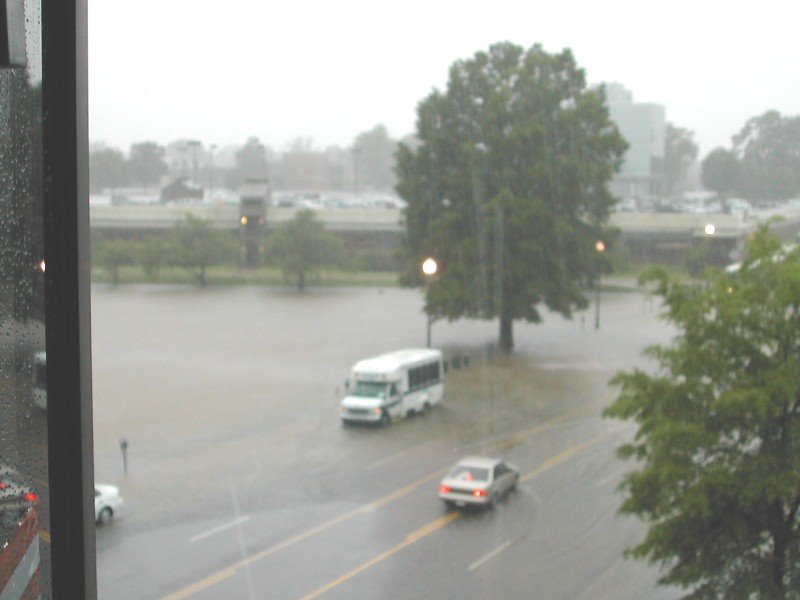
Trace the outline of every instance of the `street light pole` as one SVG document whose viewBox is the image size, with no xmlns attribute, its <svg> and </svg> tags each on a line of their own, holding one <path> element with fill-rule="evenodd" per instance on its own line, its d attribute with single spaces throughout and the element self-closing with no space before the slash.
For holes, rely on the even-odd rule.
<svg viewBox="0 0 800 600">
<path fill-rule="evenodd" d="M 211 204 L 213 201 L 212 195 L 213 191 L 213 155 L 214 151 L 217 147 L 216 144 L 211 144 L 209 147 L 208 170 L 208 200 Z"/>
<path fill-rule="evenodd" d="M 422 263 L 421 270 L 426 282 L 426 296 L 429 296 L 430 285 L 438 270 L 438 262 L 433 258 L 428 256 Z M 426 347 L 430 348 L 432 343 L 431 338 L 432 323 L 433 319 L 430 311 L 426 311 L 427 315 L 426 343 Z"/>
<path fill-rule="evenodd" d="M 431 315 L 429 312 L 427 315 L 427 325 L 426 346 L 427 348 L 431 348 L 431 338 L 432 320 Z"/>
<path fill-rule="evenodd" d="M 600 262 L 600 256 L 606 249 L 604 242 L 600 241 L 596 241 L 595 248 L 598 253 L 597 270 L 597 278 L 595 284 L 595 329 L 600 329 L 600 289 L 602 269 Z"/>
<path fill-rule="evenodd" d="M 186 143 L 188 147 L 192 149 L 192 186 L 196 188 L 198 184 L 197 179 L 197 150 L 201 143 L 199 140 L 188 140 Z"/>
</svg>

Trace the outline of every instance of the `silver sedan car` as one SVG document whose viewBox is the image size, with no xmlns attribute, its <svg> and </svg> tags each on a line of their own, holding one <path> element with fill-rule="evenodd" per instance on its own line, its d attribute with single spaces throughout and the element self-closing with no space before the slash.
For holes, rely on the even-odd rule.
<svg viewBox="0 0 800 600">
<path fill-rule="evenodd" d="M 438 489 L 439 497 L 443 500 L 447 507 L 472 505 L 494 507 L 499 499 L 510 492 L 515 490 L 519 477 L 519 472 L 517 468 L 497 458 L 479 457 L 468 457 L 458 461 L 441 482 Z"/>
</svg>

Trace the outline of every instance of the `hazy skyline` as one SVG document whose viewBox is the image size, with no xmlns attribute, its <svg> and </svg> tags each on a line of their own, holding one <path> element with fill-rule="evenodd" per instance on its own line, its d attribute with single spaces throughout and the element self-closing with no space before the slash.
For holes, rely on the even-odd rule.
<svg viewBox="0 0 800 600">
<path fill-rule="evenodd" d="M 551 53 L 570 47 L 590 83 L 618 81 L 633 92 L 635 101 L 663 103 L 671 123 L 695 131 L 701 157 L 718 145 L 726 146 L 748 118 L 774 108 L 786 114 L 800 114 L 800 41 L 795 31 L 800 11 L 796 3 L 770 0 L 752 4 L 671 2 L 656 10 L 651 3 L 620 1 L 567 3 L 545 7 L 502 0 L 493 4 L 446 1 L 434 5 L 412 0 L 396 4 L 343 0 L 337 3 L 295 2 L 281 5 L 231 0 L 223 5 L 205 0 L 89 0 L 90 138 L 127 150 L 132 142 L 152 139 L 162 143 L 189 137 L 220 146 L 242 143 L 253 134 L 279 151 L 292 137 L 312 137 L 317 147 L 348 145 L 357 134 L 382 122 L 395 138 L 414 131 L 416 105 L 435 87 L 444 88 L 450 64 L 505 39 L 526 47 L 539 42 Z"/>
</svg>

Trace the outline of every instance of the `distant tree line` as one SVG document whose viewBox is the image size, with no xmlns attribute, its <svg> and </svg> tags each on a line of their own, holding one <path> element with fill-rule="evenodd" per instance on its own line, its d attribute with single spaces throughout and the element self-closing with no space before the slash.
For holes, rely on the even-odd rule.
<svg viewBox="0 0 800 600">
<path fill-rule="evenodd" d="M 239 267 L 242 259 L 242 246 L 237 235 L 228 231 L 214 229 L 209 222 L 187 214 L 185 220 L 176 224 L 173 229 L 165 234 L 151 234 L 137 239 L 97 236 L 92 240 L 92 255 L 93 265 L 104 272 L 107 283 L 115 286 L 120 283 L 123 269 L 130 266 L 139 267 L 146 280 L 155 282 L 161 278 L 164 270 L 177 268 L 188 274 L 197 285 L 204 286 L 209 283 L 209 269 L 221 266 Z M 393 271 L 397 265 L 396 253 L 391 249 L 348 247 L 341 238 L 325 230 L 323 224 L 317 220 L 313 211 L 298 211 L 293 220 L 281 224 L 265 238 L 262 248 L 262 260 L 267 266 L 280 269 L 286 282 L 295 285 L 301 292 L 312 282 L 319 280 L 321 270 L 327 268 L 357 271 Z"/>
<path fill-rule="evenodd" d="M 205 286 L 208 282 L 208 271 L 210 267 L 226 264 L 236 264 L 238 260 L 239 248 L 236 237 L 229 232 L 215 230 L 210 223 L 187 214 L 184 222 L 178 222 L 168 236 L 153 235 L 140 239 L 108 238 L 95 238 L 92 244 L 92 259 L 94 265 L 103 269 L 110 284 L 117 285 L 120 281 L 120 272 L 123 267 L 131 265 L 141 266 L 147 279 L 157 281 L 162 270 L 168 267 L 179 267 L 189 273 L 198 285 Z"/>
<path fill-rule="evenodd" d="M 324 149 L 315 148 L 312 138 L 297 138 L 291 141 L 279 152 L 261 143 L 257 137 L 251 137 L 241 146 L 218 148 L 214 145 L 206 147 L 196 140 L 177 140 L 163 146 L 149 140 L 133 144 L 127 155 L 122 150 L 99 143 L 92 144 L 90 155 L 90 181 L 93 192 L 131 187 L 152 189 L 167 179 L 184 179 L 193 187 L 235 190 L 248 178 L 269 178 L 273 189 L 313 191 L 318 190 L 338 190 L 350 192 L 389 191 L 395 186 L 394 166 L 397 143 L 382 124 L 358 134 L 349 147 L 330 146 Z"/>
<path fill-rule="evenodd" d="M 723 198 L 737 196 L 755 201 L 767 201 L 793 198 L 800 196 L 800 116 L 785 116 L 772 109 L 762 115 L 750 118 L 739 132 L 732 137 L 731 148 L 716 148 L 705 157 L 702 163 L 702 181 L 705 188 L 716 192 Z"/>
</svg>

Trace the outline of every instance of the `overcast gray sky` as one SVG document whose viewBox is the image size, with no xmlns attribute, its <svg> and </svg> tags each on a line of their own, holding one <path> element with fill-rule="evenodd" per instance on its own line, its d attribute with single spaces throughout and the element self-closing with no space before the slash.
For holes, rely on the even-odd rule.
<svg viewBox="0 0 800 600">
<path fill-rule="evenodd" d="M 317 146 L 349 144 L 357 133 L 383 122 L 397 138 L 413 130 L 416 104 L 435 87 L 444 87 L 449 64 L 504 39 L 526 46 L 539 42 L 550 52 L 570 46 L 590 82 L 617 81 L 631 89 L 636 100 L 665 104 L 669 122 L 694 130 L 703 155 L 718 145 L 726 145 L 747 118 L 773 108 L 787 114 L 800 114 L 800 2 L 764 0 L 758 2 L 686 1 L 655 2 L 614 0 L 561 2 L 463 1 L 404 0 L 400 2 L 286 0 L 282 2 L 251 0 L 90 0 L 90 138 L 127 149 L 132 142 L 152 139 L 162 143 L 189 137 L 216 144 L 242 143 L 252 134 L 279 150 L 292 137 L 311 136 Z"/>
</svg>

